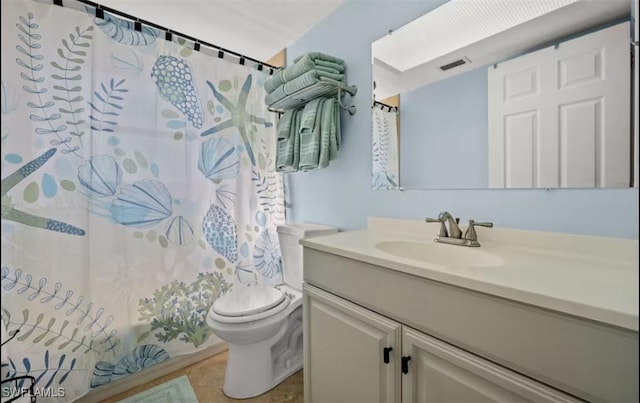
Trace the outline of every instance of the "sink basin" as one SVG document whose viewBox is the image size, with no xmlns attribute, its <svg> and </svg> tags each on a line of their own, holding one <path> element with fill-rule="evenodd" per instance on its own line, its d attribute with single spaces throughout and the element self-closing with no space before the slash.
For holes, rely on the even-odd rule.
<svg viewBox="0 0 640 403">
<path fill-rule="evenodd" d="M 435 243 L 427 243 L 404 241 L 389 241 L 377 243 L 375 246 L 378 250 L 398 257 L 409 259 L 440 266 L 465 267 L 492 267 L 501 266 L 503 262 L 502 258 L 491 253 L 480 250 L 477 248 L 472 248 L 461 246 L 447 245 Z"/>
</svg>

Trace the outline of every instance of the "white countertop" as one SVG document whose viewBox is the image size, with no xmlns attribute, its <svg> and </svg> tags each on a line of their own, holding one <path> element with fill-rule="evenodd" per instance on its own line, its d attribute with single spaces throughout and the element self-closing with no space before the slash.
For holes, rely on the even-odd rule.
<svg viewBox="0 0 640 403">
<path fill-rule="evenodd" d="M 301 240 L 301 244 L 307 247 L 399 271 L 408 274 L 445 283 L 592 320 L 636 331 L 639 327 L 638 241 L 503 229 L 478 229 L 478 238 L 482 246 L 473 249 L 499 256 L 503 262 L 501 266 L 489 267 L 455 266 L 445 267 L 423 261 L 404 258 L 381 251 L 375 247 L 377 243 L 400 241 L 433 243 L 434 236 L 425 236 L 437 233 L 438 225 L 412 221 L 371 218 L 368 230 L 345 232 Z M 468 248 L 461 246 L 438 244 L 440 248 Z"/>
</svg>

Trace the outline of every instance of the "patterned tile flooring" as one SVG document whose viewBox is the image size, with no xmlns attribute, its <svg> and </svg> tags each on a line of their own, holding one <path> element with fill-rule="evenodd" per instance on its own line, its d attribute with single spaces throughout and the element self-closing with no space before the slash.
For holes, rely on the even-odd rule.
<svg viewBox="0 0 640 403">
<path fill-rule="evenodd" d="M 222 392 L 222 388 L 227 357 L 227 351 L 162 377 L 138 386 L 104 401 L 101 403 L 114 403 L 165 382 L 183 375 L 187 375 L 200 403 L 228 403 L 235 402 L 258 403 L 303 402 L 303 371 L 299 371 L 265 394 L 249 399 L 237 400 L 226 397 Z"/>
</svg>

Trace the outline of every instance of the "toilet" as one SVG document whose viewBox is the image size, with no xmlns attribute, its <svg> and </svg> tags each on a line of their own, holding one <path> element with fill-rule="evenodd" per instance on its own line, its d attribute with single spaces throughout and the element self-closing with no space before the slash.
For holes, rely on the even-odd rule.
<svg viewBox="0 0 640 403">
<path fill-rule="evenodd" d="M 229 397 L 239 399 L 249 398 L 265 393 L 302 368 L 303 357 L 302 348 L 302 248 L 299 244 L 300 239 L 329 234 L 337 232 L 336 228 L 314 224 L 290 224 L 277 227 L 279 243 L 282 257 L 284 283 L 279 285 L 237 286 L 215 301 L 207 316 L 207 323 L 215 334 L 228 343 L 228 356 L 223 391 Z"/>
</svg>

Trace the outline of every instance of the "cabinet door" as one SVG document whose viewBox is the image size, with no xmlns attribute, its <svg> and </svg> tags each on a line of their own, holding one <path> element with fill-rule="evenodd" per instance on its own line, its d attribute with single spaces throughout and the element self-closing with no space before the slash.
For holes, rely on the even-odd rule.
<svg viewBox="0 0 640 403">
<path fill-rule="evenodd" d="M 403 326 L 402 344 L 404 361 L 410 356 L 407 367 L 408 371 L 402 377 L 402 402 L 408 402 L 561 402 L 578 401 L 574 398 L 485 360 L 412 329 Z"/>
<path fill-rule="evenodd" d="M 326 292 L 305 284 L 304 289 L 304 379 L 305 401 L 314 402 L 396 402 L 400 400 L 400 373 L 399 369 L 401 326 L 395 322 Z M 389 362 L 385 364 L 385 355 L 384 348 L 393 348 L 388 354 Z"/>
</svg>

